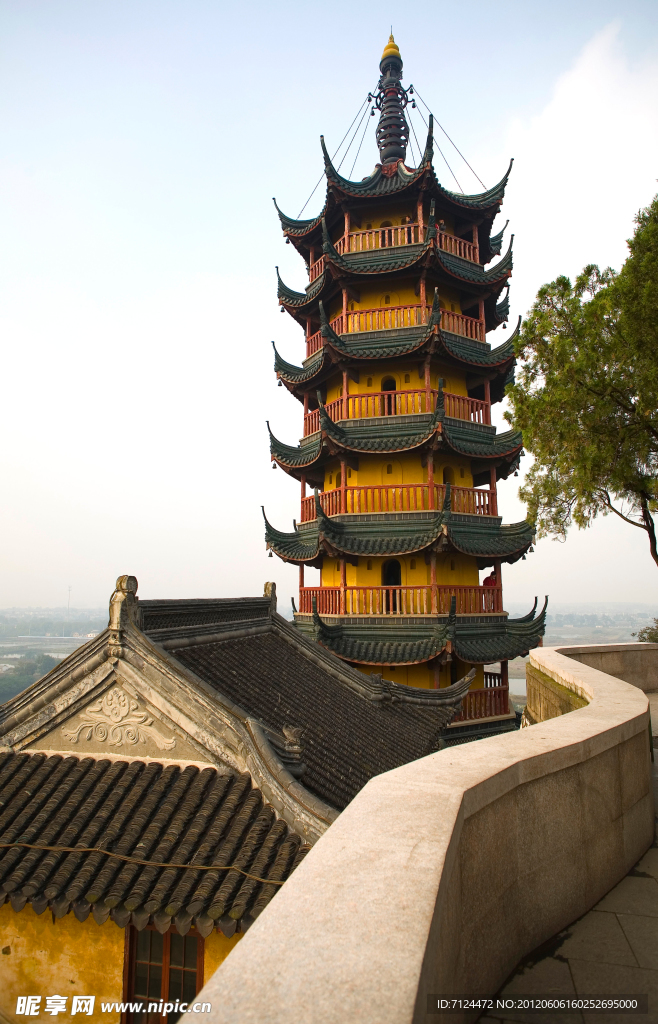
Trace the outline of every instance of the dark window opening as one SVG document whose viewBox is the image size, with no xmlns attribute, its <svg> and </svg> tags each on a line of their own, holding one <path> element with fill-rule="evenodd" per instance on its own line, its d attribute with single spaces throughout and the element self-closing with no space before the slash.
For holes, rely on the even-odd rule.
<svg viewBox="0 0 658 1024">
<path fill-rule="evenodd" d="M 401 565 L 399 561 L 394 559 L 384 562 L 382 569 L 382 586 L 386 588 L 399 588 L 401 585 Z M 392 589 L 384 591 L 384 605 L 386 613 L 398 613 L 400 609 L 400 592 L 396 589 Z"/>
<path fill-rule="evenodd" d="M 145 1003 L 145 1011 L 140 1013 L 130 1012 L 126 1013 L 126 1024 L 163 1024 L 162 1003 L 173 1003 L 175 1008 L 166 1015 L 167 1024 L 174 1024 L 181 1016 L 180 1005 L 192 1002 L 203 986 L 203 962 L 204 940 L 193 931 L 183 936 L 171 930 L 162 935 L 150 926 L 140 931 L 130 925 L 126 932 L 126 963 L 124 1000 Z"/>
</svg>

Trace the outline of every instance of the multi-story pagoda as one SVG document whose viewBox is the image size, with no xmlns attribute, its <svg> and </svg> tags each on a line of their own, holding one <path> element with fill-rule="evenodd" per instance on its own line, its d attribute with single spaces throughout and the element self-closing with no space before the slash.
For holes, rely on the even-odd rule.
<svg viewBox="0 0 658 1024">
<path fill-rule="evenodd" d="M 492 224 L 501 206 L 511 166 L 499 184 L 480 195 L 455 194 L 440 185 L 433 167 L 432 119 L 421 164 L 414 169 L 405 164 L 408 136 L 400 51 L 391 36 L 382 56 L 376 106 L 382 111 L 376 133 L 381 162 L 363 181 L 348 181 L 335 170 L 322 140 L 327 184 L 325 207 L 314 219 L 294 220 L 278 211 L 286 240 L 294 245 L 307 265 L 309 282 L 304 292 L 293 291 L 278 278 L 278 302 L 305 330 L 306 356 L 301 366 L 290 365 L 275 351 L 276 376 L 303 405 L 303 437 L 298 446 L 284 444 L 271 434 L 271 460 L 301 483 L 301 516 L 292 533 L 279 532 L 266 521 L 266 545 L 284 560 L 300 567 L 298 627 L 354 666 L 417 687 L 443 687 L 477 667 L 466 718 L 507 714 L 507 661 L 539 644 L 544 631 L 545 610 L 512 621 L 503 610 L 502 565 L 523 558 L 533 542 L 533 527 L 526 522 L 503 526 L 497 510 L 497 482 L 517 470 L 523 449 L 520 432 L 497 432 L 491 421 L 491 404 L 501 401 L 514 372 L 514 335 L 494 349 L 486 337 L 508 319 L 512 247 L 492 266 L 502 249 L 504 230 L 492 236 Z M 321 586 L 304 586 L 304 566 L 320 568 Z M 483 673 L 484 664 L 501 661 L 501 674 Z"/>
</svg>

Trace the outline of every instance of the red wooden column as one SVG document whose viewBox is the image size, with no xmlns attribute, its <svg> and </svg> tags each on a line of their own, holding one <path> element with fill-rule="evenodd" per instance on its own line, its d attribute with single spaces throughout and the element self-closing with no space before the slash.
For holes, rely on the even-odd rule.
<svg viewBox="0 0 658 1024">
<path fill-rule="evenodd" d="M 341 493 L 341 498 L 340 502 L 341 506 L 341 512 L 346 514 L 347 510 L 346 490 L 347 492 L 347 464 L 345 459 L 341 459 L 341 483 L 340 487 Z"/>
<path fill-rule="evenodd" d="M 347 321 L 348 301 L 347 288 L 343 287 L 342 290 L 342 326 L 341 330 L 336 333 L 347 333 Z"/>
<path fill-rule="evenodd" d="M 490 484 L 489 488 L 490 492 L 489 507 L 490 511 L 490 515 L 498 515 L 497 506 L 497 491 L 496 472 L 496 468 L 492 467 L 490 470 Z"/>
<path fill-rule="evenodd" d="M 299 577 L 300 599 L 299 597 L 300 603 L 300 609 L 302 605 L 302 591 L 304 587 L 304 564 L 302 563 L 299 567 Z"/>
<path fill-rule="evenodd" d="M 484 299 L 480 297 L 479 304 L 479 310 L 480 332 L 480 336 L 478 340 L 484 341 L 486 336 L 485 325 Z"/>
<path fill-rule="evenodd" d="M 428 357 L 425 363 L 424 368 L 425 401 L 425 411 L 429 412 L 433 411 L 431 407 L 431 372 L 430 361 Z"/>
<path fill-rule="evenodd" d="M 485 417 L 485 423 L 489 425 L 491 424 L 491 405 L 490 386 L 490 382 L 487 378 L 484 383 L 484 396 L 486 404 Z"/>
<path fill-rule="evenodd" d="M 349 419 L 349 379 L 347 370 L 343 370 L 342 376 L 343 384 L 342 419 Z"/>
<path fill-rule="evenodd" d="M 509 711 L 509 686 L 508 665 L 508 661 L 501 661 L 501 685 L 506 688 L 503 694 L 502 707 L 502 713 L 506 715 Z"/>
<path fill-rule="evenodd" d="M 436 571 L 436 552 L 432 551 L 430 555 L 431 594 L 431 605 L 433 614 L 437 614 L 438 608 L 438 603 Z"/>
<path fill-rule="evenodd" d="M 349 243 L 350 221 L 350 211 L 345 209 L 344 214 L 344 251 L 345 253 L 349 251 Z"/>
<path fill-rule="evenodd" d="M 422 192 L 418 199 L 417 208 L 417 216 L 419 236 L 418 241 L 422 244 L 424 240 L 423 210 L 423 199 Z"/>
<path fill-rule="evenodd" d="M 472 230 L 472 240 L 474 248 L 474 261 L 479 263 L 479 247 L 478 226 L 474 223 Z"/>
<path fill-rule="evenodd" d="M 343 557 L 340 561 L 340 586 L 341 590 L 340 599 L 341 614 L 345 614 L 346 610 L 346 562 Z"/>
<path fill-rule="evenodd" d="M 494 559 L 494 569 L 496 577 L 497 591 L 500 596 L 500 610 L 502 611 L 503 604 L 502 601 L 502 584 L 501 567 L 501 563 L 500 559 Z"/>
<path fill-rule="evenodd" d="M 300 479 L 301 485 L 301 497 L 303 500 L 306 496 L 306 478 L 305 474 L 302 474 Z"/>
<path fill-rule="evenodd" d="M 435 498 L 434 475 L 434 453 L 430 451 L 427 456 L 428 495 L 429 501 L 428 506 L 430 510 L 435 510 Z"/>
<path fill-rule="evenodd" d="M 427 321 L 426 292 L 426 277 L 424 272 L 420 276 L 419 290 L 421 309 L 421 323 L 426 325 Z"/>
</svg>

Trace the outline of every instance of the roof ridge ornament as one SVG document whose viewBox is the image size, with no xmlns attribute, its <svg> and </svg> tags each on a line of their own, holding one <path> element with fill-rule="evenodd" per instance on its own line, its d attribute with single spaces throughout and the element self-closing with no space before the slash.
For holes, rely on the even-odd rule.
<svg viewBox="0 0 658 1024">
<path fill-rule="evenodd" d="M 404 112 L 408 102 L 408 92 L 400 85 L 403 63 L 399 49 L 391 34 L 380 63 L 380 76 L 377 93 L 374 98 L 377 109 L 381 112 L 376 132 L 376 136 L 383 170 L 387 167 L 397 168 L 398 161 L 405 160 L 409 136 L 409 128 Z"/>
</svg>

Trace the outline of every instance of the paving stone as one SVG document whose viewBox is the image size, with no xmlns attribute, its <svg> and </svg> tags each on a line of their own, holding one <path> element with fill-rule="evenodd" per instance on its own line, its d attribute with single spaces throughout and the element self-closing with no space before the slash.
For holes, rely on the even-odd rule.
<svg viewBox="0 0 658 1024">
<path fill-rule="evenodd" d="M 656 969 L 658 965 L 658 919 L 654 917 L 649 917 L 637 915 L 619 915 L 618 919 L 620 926 L 623 930 L 640 967 Z"/>
<path fill-rule="evenodd" d="M 646 878 L 634 876 L 627 876 L 618 883 L 593 909 L 597 911 L 608 911 L 618 914 L 636 914 L 647 916 L 658 917 L 658 881 L 652 877 Z"/>
<path fill-rule="evenodd" d="M 640 861 L 639 861 L 634 870 L 653 876 L 654 878 L 658 879 L 658 847 L 651 847 Z"/>
<path fill-rule="evenodd" d="M 500 991 L 498 997 L 503 998 L 507 995 L 526 995 L 530 996 L 541 995 L 572 995 L 576 994 L 568 963 L 551 957 L 546 957 L 514 974 Z M 569 1024 L 581 1024 L 583 1017 L 578 1013 L 563 1014 L 559 1013 L 542 1014 L 504 1009 L 497 1012 L 505 1014 L 504 1020 L 519 1024 L 543 1024 Z"/>
<path fill-rule="evenodd" d="M 638 966 L 638 962 L 619 922 L 614 914 L 609 912 L 591 911 L 567 930 L 569 934 L 559 947 L 559 956 L 621 965 Z M 658 918 L 655 923 L 658 927 Z"/>
<path fill-rule="evenodd" d="M 617 1024 L 621 1021 L 641 1020 L 645 1024 L 658 1024 L 658 971 L 635 967 L 605 964 L 596 964 L 589 961 L 571 959 L 569 964 L 578 995 L 589 995 L 614 996 L 647 994 L 649 998 L 649 1013 L 639 1016 L 615 1013 L 583 1012 L 584 1024 Z"/>
</svg>

